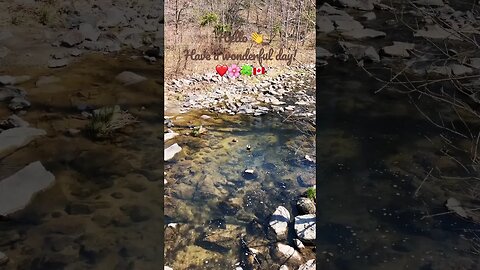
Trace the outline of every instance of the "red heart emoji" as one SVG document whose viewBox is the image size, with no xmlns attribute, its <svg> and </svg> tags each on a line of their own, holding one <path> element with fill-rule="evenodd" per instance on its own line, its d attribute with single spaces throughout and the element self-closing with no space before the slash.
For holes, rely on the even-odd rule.
<svg viewBox="0 0 480 270">
<path fill-rule="evenodd" d="M 221 76 L 222 76 L 227 72 L 228 68 L 228 66 L 226 65 L 217 65 L 216 68 L 217 73 Z"/>
</svg>

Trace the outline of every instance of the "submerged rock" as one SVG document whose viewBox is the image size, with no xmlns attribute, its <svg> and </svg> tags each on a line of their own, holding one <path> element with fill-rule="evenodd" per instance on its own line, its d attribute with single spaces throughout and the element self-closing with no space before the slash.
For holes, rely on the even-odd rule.
<svg viewBox="0 0 480 270">
<path fill-rule="evenodd" d="M 342 5 L 346 7 L 353 8 L 361 10 L 373 10 L 374 8 L 374 3 L 379 2 L 378 0 L 338 0 L 338 2 Z"/>
<path fill-rule="evenodd" d="M 27 108 L 31 106 L 31 103 L 23 97 L 14 97 L 10 102 L 8 106 L 10 109 L 15 111 L 17 110 L 21 110 Z"/>
<path fill-rule="evenodd" d="M 0 122 L 0 128 L 3 129 L 9 129 L 19 127 L 28 127 L 29 125 L 29 123 L 18 116 L 14 114 L 14 115 L 9 116 L 6 120 Z"/>
<path fill-rule="evenodd" d="M 9 259 L 7 255 L 2 252 L 0 252 L 0 265 L 3 265 L 7 263 Z"/>
<path fill-rule="evenodd" d="M 60 82 L 60 78 L 53 76 L 41 76 L 36 82 L 36 86 L 38 87 L 44 85 L 53 83 Z"/>
<path fill-rule="evenodd" d="M 67 66 L 69 64 L 69 60 L 67 59 L 52 59 L 48 61 L 48 67 L 51 68 L 58 68 Z"/>
<path fill-rule="evenodd" d="M 166 161 L 170 160 L 178 153 L 182 151 L 182 148 L 176 143 L 172 145 L 164 150 L 164 161 Z"/>
<path fill-rule="evenodd" d="M 414 49 L 415 45 L 416 44 L 401 42 L 394 41 L 392 45 L 383 47 L 382 51 L 385 55 L 397 57 L 410 57 L 410 55 L 409 51 Z"/>
<path fill-rule="evenodd" d="M 116 76 L 115 79 L 125 85 L 129 85 L 139 83 L 146 80 L 146 78 L 135 73 L 128 71 L 124 71 Z"/>
<path fill-rule="evenodd" d="M 30 164 L 13 175 L 1 181 L 0 182 L 0 216 L 6 216 L 24 208 L 29 204 L 33 196 L 39 192 L 44 190 L 52 185 L 55 180 L 55 176 L 44 168 L 41 162 L 37 161 Z"/>
<path fill-rule="evenodd" d="M 285 238 L 288 232 L 288 224 L 290 221 L 290 214 L 288 210 L 284 207 L 279 205 L 272 215 L 271 219 L 270 220 L 269 225 L 273 230 L 278 238 Z"/>
<path fill-rule="evenodd" d="M 300 264 L 302 261 L 302 257 L 298 251 L 297 251 L 292 247 L 288 245 L 281 243 L 277 243 L 274 248 L 274 256 L 278 259 L 283 262 L 286 262 L 292 264 Z"/>
<path fill-rule="evenodd" d="M 14 128 L 6 130 L 0 133 L 0 159 L 7 155 L 13 152 L 17 149 L 26 145 L 39 136 L 47 135 L 45 131 L 41 129 L 32 128 L 28 127 L 17 127 L 19 128 Z"/>
<path fill-rule="evenodd" d="M 313 243 L 316 239 L 316 215 L 312 214 L 306 214 L 308 215 L 303 215 L 295 217 L 295 221 L 294 228 L 296 233 L 300 240 L 304 242 Z"/>
</svg>

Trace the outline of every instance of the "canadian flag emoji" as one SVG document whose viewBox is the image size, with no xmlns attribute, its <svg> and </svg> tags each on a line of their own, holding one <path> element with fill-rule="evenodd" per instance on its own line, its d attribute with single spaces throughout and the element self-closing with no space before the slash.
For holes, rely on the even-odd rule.
<svg viewBox="0 0 480 270">
<path fill-rule="evenodd" d="M 255 68 L 254 66 L 253 71 L 253 75 L 264 74 L 265 74 L 265 67 Z"/>
</svg>

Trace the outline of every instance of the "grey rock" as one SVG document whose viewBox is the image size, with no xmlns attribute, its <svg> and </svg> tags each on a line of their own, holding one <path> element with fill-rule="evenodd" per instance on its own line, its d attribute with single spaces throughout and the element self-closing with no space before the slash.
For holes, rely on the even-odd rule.
<svg viewBox="0 0 480 270">
<path fill-rule="evenodd" d="M 376 62 L 380 61 L 380 57 L 374 48 L 370 46 L 365 46 L 348 42 L 339 42 L 339 44 L 344 51 L 346 53 L 350 55 L 359 60 L 362 59 L 367 59 Z"/>
<path fill-rule="evenodd" d="M 14 128 L 6 130 L 0 133 L 0 159 L 7 155 L 13 152 L 17 149 L 26 145 L 38 137 L 46 135 L 46 132 L 43 130 L 34 128 L 26 127 L 21 127 L 17 128 Z"/>
<path fill-rule="evenodd" d="M 4 87 L 0 87 L 0 101 L 4 101 L 9 100 L 15 97 L 24 97 L 26 96 L 26 92 L 22 89 L 10 86 L 6 86 Z"/>
<path fill-rule="evenodd" d="M 288 245 L 281 243 L 277 243 L 274 247 L 274 253 L 273 251 L 274 257 L 275 257 L 279 260 L 285 263 L 285 262 L 291 264 L 300 264 L 302 261 L 302 257 L 298 251 L 297 251 L 292 247 Z"/>
<path fill-rule="evenodd" d="M 3 265 L 7 264 L 7 263 L 9 260 L 8 256 L 5 253 L 1 252 L 0 253 L 0 266 Z"/>
<path fill-rule="evenodd" d="M 86 40 L 93 41 L 97 41 L 100 35 L 100 31 L 99 31 L 90 24 L 88 23 L 81 23 L 79 27 L 79 31 Z"/>
<path fill-rule="evenodd" d="M 337 0 L 340 4 L 346 7 L 353 8 L 361 10 L 373 10 L 374 8 L 374 3 L 378 2 L 380 1 L 372 0 Z"/>
<path fill-rule="evenodd" d="M 476 69 L 480 69 L 480 58 L 471 58 L 470 60 L 469 58 L 469 62 L 468 60 L 470 66 Z"/>
<path fill-rule="evenodd" d="M 308 198 L 302 197 L 297 200 L 296 206 L 300 214 L 315 214 L 316 212 L 316 206 L 314 202 L 310 199 Z"/>
<path fill-rule="evenodd" d="M 0 85 L 11 85 L 15 84 L 15 77 L 7 75 L 3 75 L 1 76 L 0 77 Z"/>
<path fill-rule="evenodd" d="M 387 33 L 380 31 L 377 30 L 366 28 L 362 29 L 357 29 L 349 31 L 343 32 L 342 35 L 343 37 L 351 39 L 359 39 L 374 38 L 385 37 Z"/>
<path fill-rule="evenodd" d="M 373 20 L 377 19 L 376 18 L 376 14 L 372 11 L 373 12 L 367 12 L 363 14 L 362 15 L 361 17 L 368 21 Z"/>
<path fill-rule="evenodd" d="M 461 40 L 457 33 L 456 33 L 452 30 L 448 30 L 436 24 L 434 25 L 428 25 L 423 29 L 421 29 L 414 33 L 414 37 L 421 37 L 435 39 L 444 39 Z"/>
<path fill-rule="evenodd" d="M 55 181 L 55 176 L 44 168 L 41 162 L 37 161 L 30 164 L 13 175 L 0 181 L 0 216 L 6 216 L 21 210 L 27 206 L 35 195 L 51 186 Z M 3 132 L 0 136 L 2 136 Z"/>
<path fill-rule="evenodd" d="M 290 214 L 288 210 L 284 207 L 279 205 L 272 215 L 270 219 L 269 225 L 273 230 L 278 238 L 283 239 L 281 238 L 287 237 L 286 236 L 288 232 L 288 224 L 290 221 Z"/>
<path fill-rule="evenodd" d="M 126 19 L 123 11 L 117 7 L 111 7 L 106 10 L 103 19 L 97 24 L 101 27 L 109 27 L 107 28 L 118 26 L 119 24 L 123 24 L 126 23 Z"/>
<path fill-rule="evenodd" d="M 301 250 L 305 248 L 305 245 L 298 239 L 294 239 L 294 243 L 298 250 Z"/>
<path fill-rule="evenodd" d="M 308 214 L 306 215 L 302 215 L 295 217 L 294 229 L 298 238 L 304 242 L 311 243 L 315 242 L 316 238 L 316 215 L 312 214 Z"/>
<path fill-rule="evenodd" d="M 178 133 L 173 132 L 169 133 L 171 132 L 168 133 L 164 133 L 164 142 L 165 142 L 174 138 L 175 137 L 179 135 Z"/>
<path fill-rule="evenodd" d="M 11 99 L 9 105 L 8 104 L 9 109 L 14 110 L 21 110 L 27 108 L 31 106 L 31 103 L 23 97 L 13 97 L 15 98 Z"/>
<path fill-rule="evenodd" d="M 7 119 L 1 122 L 0 123 L 0 128 L 5 129 L 15 128 L 18 127 L 28 127 L 29 125 L 30 124 L 18 116 L 14 114 L 14 115 L 9 116 Z"/>
<path fill-rule="evenodd" d="M 363 25 L 359 22 L 355 20 L 348 17 L 341 16 L 337 16 L 335 17 L 331 17 L 334 22 L 335 26 L 335 29 L 340 32 L 348 32 L 350 33 L 355 31 L 359 31 L 363 29 L 364 29 Z"/>
<path fill-rule="evenodd" d="M 67 66 L 69 64 L 69 60 L 67 59 L 52 59 L 48 61 L 48 67 L 51 68 L 59 68 Z"/>
<path fill-rule="evenodd" d="M 139 83 L 146 80 L 146 78 L 135 73 L 128 71 L 124 71 L 116 76 L 115 79 L 125 85 L 129 85 Z"/>
<path fill-rule="evenodd" d="M 71 56 L 76 57 L 80 56 L 82 55 L 82 51 L 78 49 L 73 49 L 70 53 Z"/>
<path fill-rule="evenodd" d="M 72 30 L 65 33 L 64 33 L 61 39 L 61 44 L 67 47 L 72 47 L 81 43 L 85 40 L 84 36 L 80 31 L 76 30 Z"/>
<path fill-rule="evenodd" d="M 383 47 L 382 50 L 383 53 L 389 56 L 400 57 L 410 57 L 410 55 L 409 51 L 413 50 L 415 46 L 415 44 L 411 43 L 399 42 L 395 41 L 394 40 L 393 45 Z"/>
<path fill-rule="evenodd" d="M 444 4 L 443 0 L 415 0 L 414 3 L 418 5 L 427 6 L 437 7 L 441 7 L 445 6 L 445 2 Z"/>
<path fill-rule="evenodd" d="M 316 49 L 316 57 L 321 59 L 328 58 L 332 56 L 333 56 L 333 54 L 327 50 L 321 47 L 317 46 Z"/>
<path fill-rule="evenodd" d="M 461 76 L 462 75 L 473 73 L 473 70 L 470 68 L 464 65 L 456 64 L 452 64 L 451 66 L 450 64 L 451 71 L 453 75 Z"/>
<path fill-rule="evenodd" d="M 317 30 L 321 33 L 328 33 L 333 31 L 334 29 L 335 31 L 335 27 L 332 21 L 326 16 L 317 16 L 316 21 L 317 22 L 316 26 Z"/>
</svg>

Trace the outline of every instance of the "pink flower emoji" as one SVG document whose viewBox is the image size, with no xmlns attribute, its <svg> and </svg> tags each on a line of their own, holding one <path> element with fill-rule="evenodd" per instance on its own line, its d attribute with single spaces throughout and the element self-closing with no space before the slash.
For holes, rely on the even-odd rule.
<svg viewBox="0 0 480 270">
<path fill-rule="evenodd" d="M 240 73 L 240 69 L 236 64 L 232 64 L 228 69 L 228 73 L 229 77 L 234 78 L 235 78 L 239 77 Z"/>
</svg>

